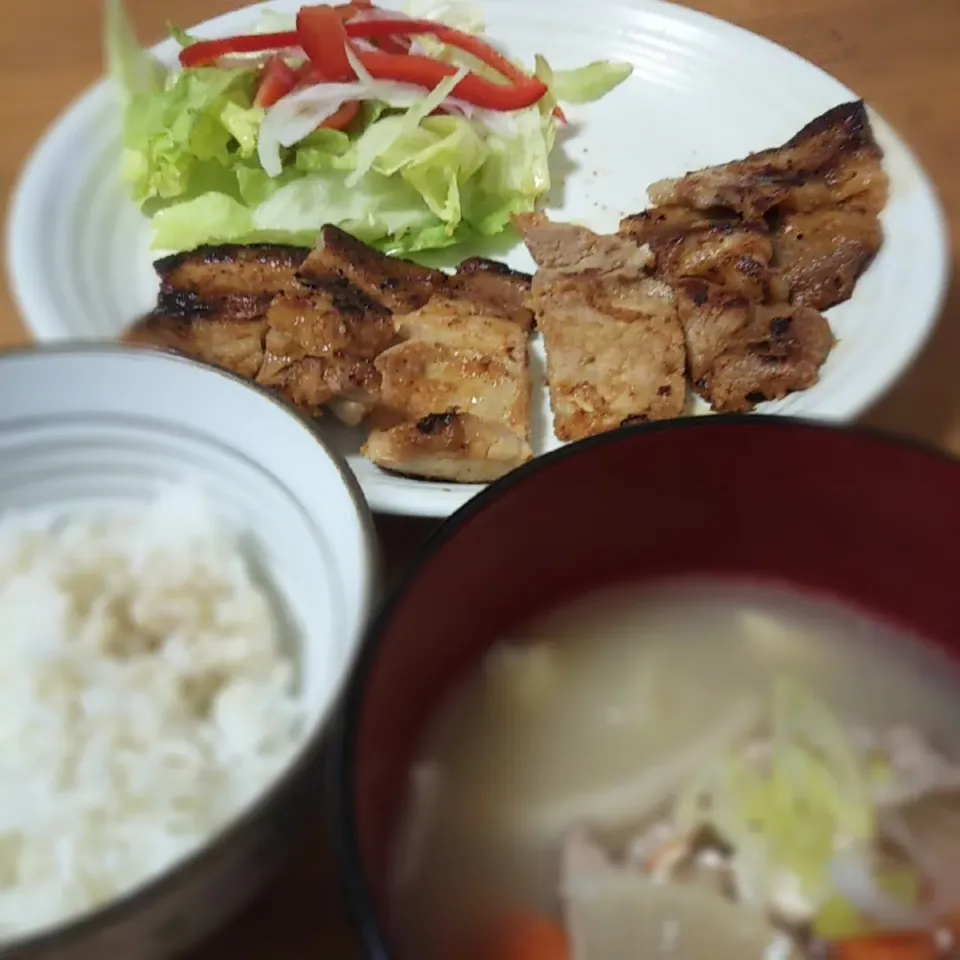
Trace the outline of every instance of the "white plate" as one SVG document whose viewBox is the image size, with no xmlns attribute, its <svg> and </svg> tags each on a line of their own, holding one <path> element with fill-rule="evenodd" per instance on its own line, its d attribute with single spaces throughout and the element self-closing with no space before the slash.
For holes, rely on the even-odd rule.
<svg viewBox="0 0 960 960">
<path fill-rule="evenodd" d="M 605 231 L 614 231 L 621 216 L 645 208 L 648 183 L 781 143 L 822 111 L 856 96 L 816 67 L 764 39 L 694 11 L 653 0 L 553 0 L 485 0 L 488 31 L 528 63 L 540 51 L 558 68 L 602 58 L 624 58 L 635 64 L 633 77 L 599 103 L 568 110 L 572 124 L 554 156 L 557 186 L 546 205 L 549 213 Z M 126 195 L 118 174 L 119 120 L 109 87 L 101 82 L 77 102 L 49 131 L 29 161 L 15 197 L 9 222 L 8 265 L 14 294 L 29 327 L 40 340 L 115 337 L 127 323 L 150 308 L 157 292 L 147 223 Z M 764 411 L 831 420 L 849 420 L 885 391 L 915 356 L 934 324 L 947 283 L 947 236 L 941 210 L 929 181 L 900 139 L 874 114 L 875 132 L 884 150 L 893 193 L 883 216 L 886 243 L 849 302 L 828 312 L 838 342 L 815 388 L 764 407 Z M 374 510 L 436 517 L 447 516 L 481 489 L 388 476 L 359 455 L 360 433 L 332 428 Z M 247 7 L 205 23 L 196 33 L 210 37 L 242 32 L 257 20 L 261 7 Z M 539 389 L 538 423 L 545 425 L 535 449 L 554 447 L 545 390 Z M 533 269 L 526 251 L 518 247 L 507 258 L 514 267 Z M 280 0 L 270 6 L 291 12 L 302 4 L 298 0 Z M 177 49 L 170 40 L 156 49 L 171 62 Z"/>
</svg>

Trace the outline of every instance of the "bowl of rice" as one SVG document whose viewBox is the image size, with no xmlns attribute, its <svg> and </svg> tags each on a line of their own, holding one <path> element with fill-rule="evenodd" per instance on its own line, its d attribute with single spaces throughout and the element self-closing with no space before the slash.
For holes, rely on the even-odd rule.
<svg viewBox="0 0 960 960">
<path fill-rule="evenodd" d="M 276 400 L 232 376 L 172 355 L 108 345 L 67 345 L 0 353 L 0 831 L 0 957 L 161 959 L 183 951 L 221 924 L 258 892 L 284 859 L 320 800 L 323 737 L 357 650 L 371 597 L 374 563 L 371 519 L 349 469 L 300 418 Z"/>
</svg>

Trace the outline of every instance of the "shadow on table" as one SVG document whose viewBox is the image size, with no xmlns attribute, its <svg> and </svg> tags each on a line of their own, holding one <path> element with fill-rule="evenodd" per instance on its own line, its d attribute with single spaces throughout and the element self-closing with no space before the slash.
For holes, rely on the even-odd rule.
<svg viewBox="0 0 960 960">
<path fill-rule="evenodd" d="M 918 438 L 942 448 L 947 447 L 956 454 L 960 454 L 960 279 L 955 273 L 951 280 L 948 296 L 938 323 L 929 342 L 916 361 L 889 393 L 868 410 L 859 420 L 866 425 Z M 906 301 L 902 306 L 905 318 L 911 307 Z"/>
<path fill-rule="evenodd" d="M 439 527 L 442 521 L 436 519 L 375 515 L 375 525 L 381 551 L 382 573 L 382 589 L 388 592 L 396 583 L 398 579 L 417 555 L 420 549 Z"/>
<path fill-rule="evenodd" d="M 352 923 L 326 818 L 320 813 L 300 845 L 301 852 L 274 884 L 239 919 L 206 943 L 184 960 L 219 957 L 243 960 L 362 960 L 364 953 Z"/>
</svg>

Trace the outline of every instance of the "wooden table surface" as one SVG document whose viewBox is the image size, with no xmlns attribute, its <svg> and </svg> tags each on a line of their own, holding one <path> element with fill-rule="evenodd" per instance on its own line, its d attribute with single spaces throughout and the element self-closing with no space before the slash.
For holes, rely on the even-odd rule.
<svg viewBox="0 0 960 960">
<path fill-rule="evenodd" d="M 778 41 L 830 72 L 877 108 L 910 144 L 935 181 L 950 222 L 954 249 L 960 248 L 960 179 L 956 167 L 960 149 L 960 113 L 956 107 L 960 82 L 960 1 L 952 0 L 766 0 L 697 0 L 695 6 Z M 100 73 L 100 0 L 12 0 L 4 5 L 4 27 L 0 34 L 0 83 L 6 92 L 0 104 L 0 200 L 6 204 L 18 171 L 34 140 L 62 108 Z M 327 959 L 360 957 L 322 825 L 318 822 L 301 858 L 257 905 L 235 924 L 198 951 L 197 956 L 250 960 L 313 956 Z M 864 417 L 869 424 L 920 437 L 960 454 L 960 288 L 954 282 L 938 329 L 921 358 L 890 394 Z M 161 39 L 166 21 L 190 25 L 235 7 L 238 0 L 126 0 L 143 39 Z M 421 521 L 383 520 L 379 524 L 389 566 L 395 569 L 425 537 L 431 526 Z M 4 284 L 0 288 L 0 348 L 27 339 Z"/>
</svg>

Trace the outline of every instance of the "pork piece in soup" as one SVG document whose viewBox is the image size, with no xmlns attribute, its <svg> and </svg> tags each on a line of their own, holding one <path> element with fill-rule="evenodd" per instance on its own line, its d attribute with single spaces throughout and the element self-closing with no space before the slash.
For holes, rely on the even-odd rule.
<svg viewBox="0 0 960 960">
<path fill-rule="evenodd" d="M 438 710 L 412 770 L 408 802 L 396 840 L 391 888 L 392 936 L 404 960 L 927 960 L 957 956 L 954 937 L 960 938 L 960 673 L 935 649 L 843 607 L 781 591 L 686 582 L 592 597 L 498 644 Z"/>
</svg>

